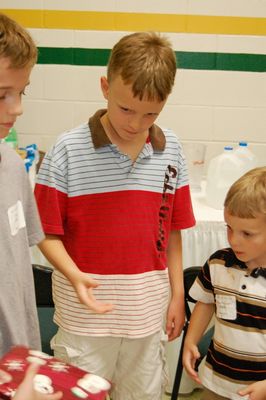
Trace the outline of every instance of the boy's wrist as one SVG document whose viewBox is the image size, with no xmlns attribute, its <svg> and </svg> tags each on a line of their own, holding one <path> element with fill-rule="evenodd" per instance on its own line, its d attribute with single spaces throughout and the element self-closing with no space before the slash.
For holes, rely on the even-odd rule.
<svg viewBox="0 0 266 400">
<path fill-rule="evenodd" d="M 193 347 L 197 347 L 197 342 L 191 338 L 188 339 L 187 337 L 184 344 L 184 349 L 191 349 Z"/>
<path fill-rule="evenodd" d="M 184 290 L 174 290 L 176 291 L 171 291 L 171 298 L 172 302 L 174 300 L 178 302 L 183 301 L 184 303 Z"/>
<path fill-rule="evenodd" d="M 70 269 L 67 275 L 67 277 L 71 283 L 75 283 L 78 279 L 79 280 L 82 274 L 82 270 L 81 272 L 78 267 L 75 265 L 72 266 L 74 267 Z"/>
</svg>

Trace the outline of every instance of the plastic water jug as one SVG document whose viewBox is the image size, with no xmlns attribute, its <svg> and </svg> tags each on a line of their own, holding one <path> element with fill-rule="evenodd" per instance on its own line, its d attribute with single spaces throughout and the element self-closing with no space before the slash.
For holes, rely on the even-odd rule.
<svg viewBox="0 0 266 400">
<path fill-rule="evenodd" d="M 218 209 L 222 209 L 223 207 L 224 200 L 228 190 L 232 184 L 246 172 L 245 165 L 242 159 L 237 156 L 231 146 L 225 146 L 223 153 L 217 156 L 210 160 L 207 173 L 206 194 L 206 201 L 209 206 Z"/>
<path fill-rule="evenodd" d="M 240 141 L 237 148 L 236 148 L 234 152 L 242 161 L 244 163 L 243 168 L 244 170 L 245 168 L 245 172 L 249 171 L 251 169 L 255 168 L 257 165 L 257 159 L 255 155 L 248 147 L 248 143 L 244 141 Z"/>
</svg>

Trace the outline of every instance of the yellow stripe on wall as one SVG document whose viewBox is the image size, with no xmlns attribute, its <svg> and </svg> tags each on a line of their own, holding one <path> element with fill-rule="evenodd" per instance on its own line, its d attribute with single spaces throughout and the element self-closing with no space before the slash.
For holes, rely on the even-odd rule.
<svg viewBox="0 0 266 400">
<path fill-rule="evenodd" d="M 196 33 L 217 34 L 252 35 L 262 36 L 266 34 L 266 18 L 213 16 L 172 14 L 125 13 L 119 12 L 102 12 L 50 10 L 1 9 L 2 11 L 26 27 L 31 28 L 64 29 L 83 30 L 105 30 L 128 31 L 153 30 L 164 32 L 175 32 Z"/>
<path fill-rule="evenodd" d="M 255 35 L 262 36 L 266 35 L 266 18 L 259 18 L 237 17 L 211 16 L 204 16 L 190 15 L 188 19 L 188 26 L 187 33 L 223 34 L 244 35 Z"/>
<path fill-rule="evenodd" d="M 28 28 L 44 28 L 44 14 L 42 10 L 29 10 L 7 9 L 1 9 L 1 12 L 16 20 L 19 23 Z"/>
</svg>

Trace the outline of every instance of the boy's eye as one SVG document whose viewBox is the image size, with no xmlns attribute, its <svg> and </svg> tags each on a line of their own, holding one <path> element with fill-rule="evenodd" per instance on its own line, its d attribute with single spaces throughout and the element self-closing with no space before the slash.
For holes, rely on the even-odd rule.
<svg viewBox="0 0 266 400">
<path fill-rule="evenodd" d="M 0 100 L 4 100 L 8 97 L 12 96 L 14 95 L 8 92 L 0 94 Z M 25 89 L 19 93 L 19 96 L 23 96 L 26 95 Z"/>
<path fill-rule="evenodd" d="M 249 237 L 253 235 L 249 232 L 244 231 L 243 234 L 244 236 Z"/>
</svg>

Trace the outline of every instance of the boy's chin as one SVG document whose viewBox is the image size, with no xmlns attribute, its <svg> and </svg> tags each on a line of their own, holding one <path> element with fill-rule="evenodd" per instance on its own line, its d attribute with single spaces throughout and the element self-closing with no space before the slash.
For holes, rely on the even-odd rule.
<svg viewBox="0 0 266 400">
<path fill-rule="evenodd" d="M 0 126 L 0 140 L 1 140 L 7 137 L 9 133 L 9 129 L 5 128 Z"/>
<path fill-rule="evenodd" d="M 249 261 L 247 257 L 248 256 L 246 256 L 242 253 L 235 252 L 235 257 L 236 255 L 237 259 L 243 262 L 247 262 Z"/>
</svg>

